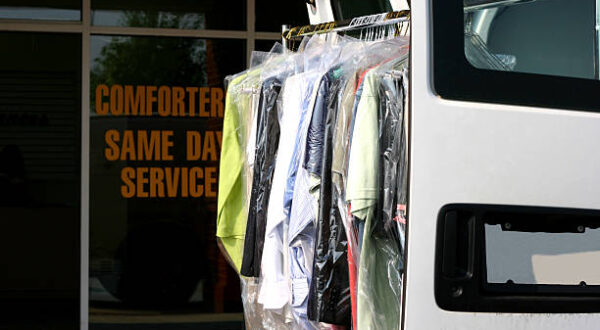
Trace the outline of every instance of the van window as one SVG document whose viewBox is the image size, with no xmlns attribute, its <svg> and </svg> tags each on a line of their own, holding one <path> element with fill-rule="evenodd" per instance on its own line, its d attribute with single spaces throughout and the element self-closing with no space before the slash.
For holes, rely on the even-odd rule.
<svg viewBox="0 0 600 330">
<path fill-rule="evenodd" d="M 441 208 L 438 218 L 436 248 L 435 298 L 439 308 L 450 311 L 529 313 L 541 313 L 600 312 L 600 274 L 595 267 L 600 257 L 600 211 L 589 209 L 558 208 L 489 204 L 449 204 Z"/>
<path fill-rule="evenodd" d="M 471 65 L 481 69 L 505 70 L 510 71 L 592 79 L 598 78 L 598 61 L 595 0 L 581 0 L 577 1 L 563 0 L 499 1 L 464 0 L 464 11 L 465 56 Z"/>
<path fill-rule="evenodd" d="M 445 99 L 542 107 L 552 109 L 565 109 L 600 112 L 600 100 L 597 96 L 600 89 L 600 69 L 598 20 L 599 16 L 597 0 L 432 0 L 433 46 L 433 87 L 436 94 Z"/>
</svg>

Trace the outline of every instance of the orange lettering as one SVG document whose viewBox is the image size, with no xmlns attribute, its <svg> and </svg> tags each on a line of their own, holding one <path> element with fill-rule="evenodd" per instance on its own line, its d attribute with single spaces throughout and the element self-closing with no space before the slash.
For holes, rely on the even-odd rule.
<svg viewBox="0 0 600 330">
<path fill-rule="evenodd" d="M 122 169 L 121 174 L 121 178 L 124 185 L 121 186 L 121 194 L 123 198 L 130 198 L 134 196 L 135 194 L 135 186 L 132 180 L 135 176 L 135 170 L 130 167 L 126 167 Z"/>
<path fill-rule="evenodd" d="M 101 84 L 96 87 L 96 113 L 100 115 L 107 115 L 109 109 L 108 104 L 103 103 L 102 97 L 104 96 L 108 96 L 109 92 L 109 89 L 107 85 Z"/>
<path fill-rule="evenodd" d="M 125 130 L 123 133 L 123 142 L 121 148 L 121 160 L 136 160 L 135 145 L 133 134 L 134 133 L 130 130 Z"/>
<path fill-rule="evenodd" d="M 170 91 L 169 87 L 165 86 L 161 86 L 158 91 L 158 111 L 159 115 L 164 116 L 162 117 L 169 116 L 171 112 L 171 98 Z"/>
<path fill-rule="evenodd" d="M 107 148 L 105 148 L 105 158 L 110 161 L 114 161 L 118 159 L 119 157 L 119 147 L 116 142 L 120 141 L 119 140 L 119 132 L 116 130 L 112 129 L 105 132 L 105 143 L 107 144 Z"/>
<path fill-rule="evenodd" d="M 186 156 L 186 160 L 191 161 L 196 161 L 200 159 L 201 155 L 201 136 L 199 132 L 195 131 L 187 131 L 186 134 L 187 138 L 186 149 L 187 149 Z"/>
<path fill-rule="evenodd" d="M 123 112 L 123 88 L 122 86 L 117 84 L 118 85 L 114 85 L 111 87 L 110 98 L 110 108 L 112 115 L 113 115 L 117 116 L 122 114 Z"/>
<path fill-rule="evenodd" d="M 210 160 L 215 161 L 216 161 L 218 157 L 214 134 L 214 132 L 212 131 L 206 131 L 205 133 L 204 144 L 202 150 L 202 160 L 204 161 L 208 160 L 210 153 Z"/>
<path fill-rule="evenodd" d="M 217 139 L 219 146 L 219 150 L 221 150 L 222 144 L 222 131 L 216 131 L 215 134 L 216 132 Z"/>
<path fill-rule="evenodd" d="M 217 171 L 216 167 L 209 167 L 205 168 L 205 196 L 208 198 L 214 198 L 218 195 L 215 189 L 213 189 L 213 184 L 215 184 L 216 186 L 217 180 L 215 176 L 217 172 Z"/>
<path fill-rule="evenodd" d="M 150 141 L 148 141 L 148 136 L 147 131 L 138 131 L 138 137 L 137 150 L 138 160 L 161 160 L 160 147 L 160 131 L 152 130 L 150 133 Z"/>
<path fill-rule="evenodd" d="M 191 116 L 195 116 L 195 94 L 197 93 L 198 89 L 197 87 L 187 87 L 186 90 L 188 92 L 189 96 L 188 95 L 189 109 L 189 115 Z"/>
<path fill-rule="evenodd" d="M 165 176 L 167 189 L 167 193 L 168 197 L 177 197 L 177 195 L 179 179 L 180 168 L 178 167 L 174 167 L 176 168 L 165 168 Z"/>
<path fill-rule="evenodd" d="M 163 181 L 164 175 L 163 169 L 161 168 L 152 167 L 150 170 L 150 197 L 161 197 L 161 198 L 165 196 L 164 191 L 164 185 Z"/>
<path fill-rule="evenodd" d="M 203 172 L 202 168 L 198 167 L 193 167 L 190 171 L 190 177 L 189 184 L 190 196 L 193 197 L 197 198 L 202 196 L 204 190 L 202 185 L 198 185 L 196 180 L 203 178 Z"/>
<path fill-rule="evenodd" d="M 138 112 L 143 115 L 144 111 L 145 91 L 144 86 L 136 86 L 136 92 L 134 97 L 133 86 L 129 85 L 124 86 L 125 96 L 125 115 L 138 115 Z"/>
<path fill-rule="evenodd" d="M 165 161 L 169 161 L 173 160 L 173 157 L 170 152 L 170 148 L 173 146 L 174 142 L 170 139 L 173 135 L 173 131 L 167 130 L 166 131 L 162 131 L 161 140 L 161 160 Z"/>
<path fill-rule="evenodd" d="M 148 192 L 143 189 L 145 188 L 144 184 L 149 182 L 149 181 L 148 177 L 145 177 L 145 174 L 148 174 L 148 168 L 146 167 L 139 167 L 136 169 L 137 191 L 137 197 L 141 198 L 145 198 L 148 197 Z"/>
<path fill-rule="evenodd" d="M 152 116 L 153 112 L 153 103 L 157 101 L 157 99 L 154 93 L 157 89 L 156 86 L 146 86 L 146 108 L 145 115 L 148 116 Z"/>
<path fill-rule="evenodd" d="M 186 115 L 185 108 L 185 104 L 184 100 L 185 96 L 185 90 L 181 87 L 173 87 L 172 95 L 173 95 L 172 115 L 175 116 L 179 115 L 180 116 L 184 116 Z"/>
<path fill-rule="evenodd" d="M 189 186 L 188 179 L 188 168 L 184 167 L 182 168 L 181 169 L 181 180 L 182 178 L 181 187 L 181 197 L 188 197 L 188 190 Z"/>
<path fill-rule="evenodd" d="M 223 98 L 224 94 L 222 89 L 220 88 L 211 88 L 211 116 L 213 117 L 217 117 L 217 116 L 221 118 L 223 117 L 223 109 L 224 107 L 223 102 Z"/>
<path fill-rule="evenodd" d="M 210 88 L 206 87 L 200 87 L 199 90 L 199 116 L 202 117 L 208 117 L 211 115 L 210 114 L 207 110 L 207 105 L 210 101 L 208 94 L 210 90 Z"/>
</svg>

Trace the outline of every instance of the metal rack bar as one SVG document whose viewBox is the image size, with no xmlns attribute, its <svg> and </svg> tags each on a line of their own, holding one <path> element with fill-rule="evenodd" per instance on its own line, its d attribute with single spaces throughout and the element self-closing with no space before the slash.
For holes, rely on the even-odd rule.
<svg viewBox="0 0 600 330">
<path fill-rule="evenodd" d="M 380 14 L 357 17 L 349 20 L 329 22 L 315 25 L 309 25 L 293 28 L 283 32 L 282 38 L 288 40 L 296 39 L 317 34 L 332 33 L 337 33 L 373 27 L 399 23 L 410 21 L 410 11 L 408 10 Z"/>
</svg>

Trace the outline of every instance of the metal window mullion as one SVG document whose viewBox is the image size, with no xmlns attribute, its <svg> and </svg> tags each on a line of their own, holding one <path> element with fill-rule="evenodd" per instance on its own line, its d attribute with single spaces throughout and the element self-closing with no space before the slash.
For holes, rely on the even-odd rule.
<svg viewBox="0 0 600 330">
<path fill-rule="evenodd" d="M 181 29 L 159 28 L 133 27 L 121 27 L 99 26 L 90 26 L 90 34 L 116 35 L 133 36 L 157 36 L 180 37 L 208 38 L 229 39 L 242 39 L 246 38 L 246 32 L 242 31 L 226 30 L 187 30 Z"/>
<path fill-rule="evenodd" d="M 280 34 L 282 33 L 272 32 L 255 32 L 255 39 L 268 40 L 280 40 L 282 35 Z"/>
<path fill-rule="evenodd" d="M 41 21 L 10 20 L 0 20 L 0 31 L 15 32 L 38 32 L 61 33 L 83 33 L 83 28 L 81 22 L 63 22 Z"/>
<path fill-rule="evenodd" d="M 89 258 L 90 228 L 89 201 L 90 163 L 90 63 L 91 35 L 90 31 L 91 25 L 91 0 L 82 0 L 82 25 L 81 44 L 82 48 L 81 55 L 81 135 L 81 215 L 80 240 L 81 244 L 80 257 L 80 330 L 88 330 L 89 326 Z"/>
<path fill-rule="evenodd" d="M 123 27 L 101 26 L 91 26 L 89 16 L 87 19 L 82 11 L 83 22 L 65 22 L 9 20 L 4 20 L 0 19 L 0 31 L 19 32 L 37 32 L 60 33 L 82 33 L 87 32 L 91 34 L 120 35 L 145 36 L 189 37 L 198 38 L 235 39 L 246 39 L 248 35 L 247 31 L 225 30 L 201 30 L 160 28 L 140 27 Z"/>
<path fill-rule="evenodd" d="M 246 34 L 247 32 L 246 53 L 246 63 L 249 68 L 250 64 L 252 53 L 255 47 L 256 32 L 255 29 L 255 0 L 247 0 L 247 11 L 246 15 L 247 19 L 247 29 Z"/>
<path fill-rule="evenodd" d="M 91 34 L 125 35 L 170 36 L 208 38 L 241 39 L 253 38 L 251 39 L 278 40 L 281 38 L 281 34 L 277 32 L 258 32 L 250 29 L 255 27 L 247 26 L 248 31 L 238 30 L 215 30 L 205 29 L 201 30 L 181 29 L 141 27 L 98 26 L 93 26 L 87 25 Z M 10 20 L 0 19 L 0 31 L 9 31 L 40 32 L 73 33 L 83 33 L 85 26 L 80 22 L 52 22 L 46 21 Z M 248 20 L 255 20 L 255 15 L 248 14 Z"/>
</svg>

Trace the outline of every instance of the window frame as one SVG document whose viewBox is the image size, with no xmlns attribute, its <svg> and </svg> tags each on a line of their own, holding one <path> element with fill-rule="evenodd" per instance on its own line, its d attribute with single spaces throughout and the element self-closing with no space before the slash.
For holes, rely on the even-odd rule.
<svg viewBox="0 0 600 330">
<path fill-rule="evenodd" d="M 495 223 L 504 216 L 531 217 L 533 221 L 522 221 L 513 230 L 517 232 L 537 232 L 541 223 L 549 233 L 563 233 L 580 232 L 575 229 L 580 223 L 567 223 L 563 221 L 545 222 L 553 217 L 575 217 L 588 227 L 597 225 L 600 218 L 600 211 L 592 209 L 490 204 L 446 204 L 438 212 L 437 220 L 435 255 L 434 293 L 437 306 L 442 310 L 455 312 L 518 313 L 597 313 L 600 309 L 600 285 L 523 284 L 519 283 L 492 283 L 487 281 L 487 251 L 485 226 L 490 220 Z M 460 247 L 457 233 L 461 233 L 461 242 L 467 242 Z M 451 273 L 454 267 L 462 268 L 462 272 Z"/>
<path fill-rule="evenodd" d="M 479 69 L 471 65 L 466 58 L 464 50 L 464 23 L 463 0 L 432 0 L 433 56 L 433 87 L 436 94 L 445 99 L 476 102 L 492 103 L 595 112 L 600 112 L 600 99 L 597 94 L 600 90 L 600 81 L 588 79 L 516 72 L 496 71 L 484 69 Z"/>
<path fill-rule="evenodd" d="M 80 329 L 85 330 L 89 329 L 89 258 L 90 226 L 89 205 L 90 195 L 89 191 L 90 175 L 90 103 L 91 37 L 96 35 L 131 36 L 166 37 L 176 37 L 210 39 L 233 39 L 246 41 L 246 65 L 250 63 L 256 40 L 282 41 L 281 33 L 256 31 L 255 27 L 256 7 L 256 0 L 246 0 L 246 30 L 176 29 L 137 27 L 128 27 L 96 26 L 91 24 L 91 0 L 81 0 L 81 19 L 77 21 L 54 20 L 14 19 L 0 18 L 0 32 L 72 33 L 81 35 L 81 149 L 80 228 Z"/>
</svg>

